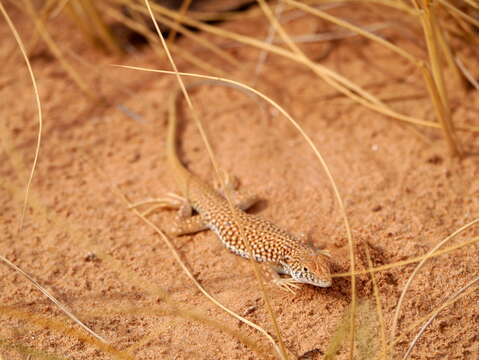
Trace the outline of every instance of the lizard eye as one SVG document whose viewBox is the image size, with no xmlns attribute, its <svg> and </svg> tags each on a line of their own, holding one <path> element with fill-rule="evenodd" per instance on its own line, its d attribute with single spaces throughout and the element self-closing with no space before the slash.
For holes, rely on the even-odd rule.
<svg viewBox="0 0 479 360">
<path fill-rule="evenodd" d="M 308 272 L 309 271 L 307 267 L 304 267 L 302 268 L 303 272 Z"/>
</svg>

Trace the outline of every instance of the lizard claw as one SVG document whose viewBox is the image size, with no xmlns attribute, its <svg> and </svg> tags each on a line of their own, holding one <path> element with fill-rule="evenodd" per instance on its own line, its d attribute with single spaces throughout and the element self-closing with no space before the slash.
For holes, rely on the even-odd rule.
<svg viewBox="0 0 479 360">
<path fill-rule="evenodd" d="M 273 280 L 273 283 L 281 289 L 281 290 L 290 292 L 290 293 L 294 294 L 296 293 L 295 289 L 301 288 L 297 285 L 298 281 L 297 281 L 292 278 L 279 278 Z"/>
</svg>

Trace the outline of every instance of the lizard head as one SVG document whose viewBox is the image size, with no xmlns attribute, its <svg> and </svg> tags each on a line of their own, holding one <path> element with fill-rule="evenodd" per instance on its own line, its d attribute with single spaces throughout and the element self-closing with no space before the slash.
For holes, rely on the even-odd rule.
<svg viewBox="0 0 479 360">
<path fill-rule="evenodd" d="M 288 256 L 284 265 L 289 271 L 289 275 L 298 282 L 305 283 L 320 287 L 330 287 L 332 283 L 332 280 L 330 268 L 330 254 L 326 251 L 314 251 L 308 248 L 302 248 L 296 251 L 290 256 Z"/>
</svg>

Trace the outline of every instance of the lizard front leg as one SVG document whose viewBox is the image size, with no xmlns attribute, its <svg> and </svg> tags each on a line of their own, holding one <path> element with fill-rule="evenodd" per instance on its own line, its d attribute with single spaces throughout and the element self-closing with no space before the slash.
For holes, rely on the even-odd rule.
<svg viewBox="0 0 479 360">
<path fill-rule="evenodd" d="M 282 290 L 295 294 L 297 289 L 299 289 L 298 282 L 294 279 L 290 277 L 285 278 L 281 278 L 278 272 L 278 270 L 274 265 L 268 264 L 263 264 L 262 268 L 266 276 L 271 282 Z"/>
</svg>

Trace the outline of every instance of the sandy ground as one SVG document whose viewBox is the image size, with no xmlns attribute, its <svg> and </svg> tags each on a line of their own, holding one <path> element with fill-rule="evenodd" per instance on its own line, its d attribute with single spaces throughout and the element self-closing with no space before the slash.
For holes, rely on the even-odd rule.
<svg viewBox="0 0 479 360">
<path fill-rule="evenodd" d="M 55 25 L 64 28 L 54 39 L 95 66 L 71 61 L 98 98 L 89 100 L 77 88 L 41 44 L 31 56 L 44 110 L 44 126 L 41 150 L 23 230 L 18 232 L 23 196 L 34 153 L 38 128 L 31 83 L 19 53 L 15 49 L 0 78 L 1 133 L 0 190 L 2 235 L 0 253 L 34 277 L 93 330 L 108 339 L 116 350 L 128 351 L 138 359 L 253 359 L 259 356 L 233 336 L 208 324 L 168 313 L 164 294 L 182 310 L 192 310 L 249 338 L 271 354 L 268 342 L 256 331 L 230 317 L 207 300 L 184 274 L 159 236 L 128 209 L 111 187 L 116 184 L 132 202 L 159 196 L 176 189 L 166 166 L 164 149 L 167 99 L 176 82 L 172 77 L 110 67 L 106 64 L 118 63 L 169 69 L 168 65 L 148 49 L 120 58 L 109 58 L 86 44 L 68 22 L 57 19 Z M 466 155 L 462 160 L 451 159 L 440 131 L 401 124 L 353 103 L 300 66 L 270 55 L 265 73 L 258 78 L 258 88 L 279 102 L 300 123 L 326 159 L 343 198 L 356 247 L 358 268 L 366 268 L 365 247 L 369 250 L 375 267 L 423 255 L 445 237 L 479 215 L 479 133 L 457 132 Z M 327 248 L 332 254 L 336 273 L 349 270 L 347 237 L 341 213 L 326 176 L 314 154 L 294 128 L 267 105 L 234 89 L 205 84 L 191 93 L 209 135 L 220 166 L 241 179 L 242 186 L 258 193 L 263 201 L 252 210 L 295 233 L 306 233 L 314 246 Z M 0 353 L 4 359 L 28 359 L 51 353 L 60 359 L 103 359 L 115 357 L 113 350 L 103 350 L 24 278 L 4 265 L 0 266 Z M 356 38 L 339 41 L 321 64 L 338 71 L 380 97 L 396 111 L 433 121 L 434 113 L 419 73 L 412 65 L 377 44 Z M 273 333 L 273 328 L 250 264 L 226 251 L 210 231 L 174 239 L 173 243 L 200 283 L 223 304 Z M 350 279 L 338 278 L 329 290 L 304 286 L 294 296 L 267 285 L 287 349 L 299 356 L 320 359 L 328 347 L 351 301 Z M 400 342 L 396 345 L 394 358 L 401 358 L 419 327 L 410 327 L 479 275 L 478 245 L 470 245 L 428 261 L 407 293 L 399 320 Z M 443 310 L 424 333 L 412 353 L 412 359 L 479 359 L 479 293 L 474 291 Z M 356 358 L 370 358 L 363 348 L 378 349 L 379 337 L 375 332 L 375 305 L 371 277 L 359 276 L 357 286 L 362 319 L 371 319 L 358 330 L 360 348 Z M 397 299 L 415 265 L 409 265 L 375 273 L 388 336 Z M 189 115 L 184 110 L 181 154 L 189 168 L 211 181 L 213 170 L 201 139 Z M 178 43 L 226 71 L 231 78 L 251 82 L 259 52 L 246 46 L 228 50 L 243 66 L 234 69 L 183 39 Z M 452 87 L 450 94 L 455 125 L 479 126 L 479 98 L 477 92 L 465 93 Z M 333 28 L 308 16 L 289 24 L 291 35 Z M 265 36 L 267 24 L 254 19 L 226 26 L 251 36 Z M 17 45 L 2 21 L 0 49 L 5 58 Z M 409 40 L 400 40 L 396 29 L 382 32 L 403 47 L 421 55 L 421 50 Z M 151 214 L 150 219 L 161 227 L 176 216 L 170 211 Z M 446 245 L 460 244 L 479 234 L 473 226 Z M 313 58 L 324 51 L 329 44 L 303 45 L 303 50 Z M 28 39 L 30 26 L 10 8 L 22 35 Z M 199 71 L 179 59 L 180 70 Z M 477 65 L 470 52 L 463 52 L 468 62 Z M 139 117 L 128 116 L 120 107 L 134 111 Z M 99 95 L 108 100 L 107 105 L 98 102 Z"/>
</svg>

